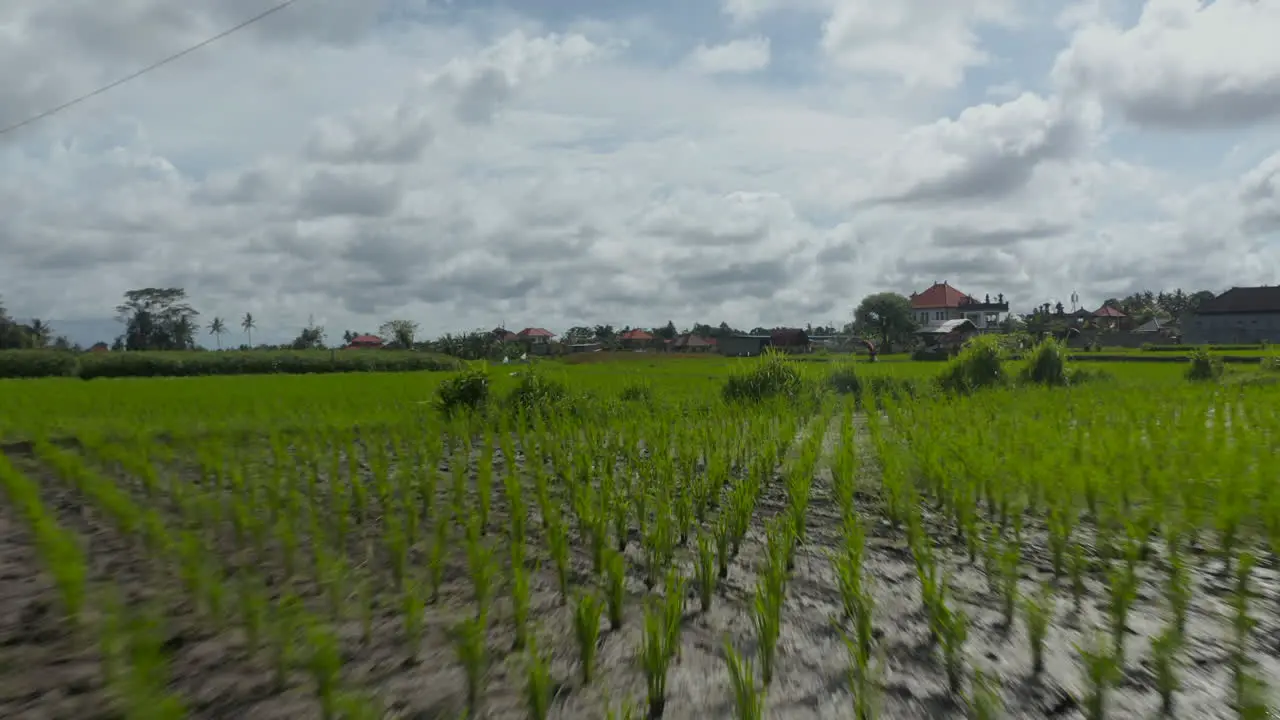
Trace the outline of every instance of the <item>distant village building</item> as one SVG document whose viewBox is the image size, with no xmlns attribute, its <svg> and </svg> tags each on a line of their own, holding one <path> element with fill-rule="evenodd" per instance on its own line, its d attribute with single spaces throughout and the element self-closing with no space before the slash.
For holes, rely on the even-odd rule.
<svg viewBox="0 0 1280 720">
<path fill-rule="evenodd" d="M 922 327 L 937 326 L 952 320 L 969 320 L 979 331 L 997 328 L 1009 315 L 1009 305 L 1002 294 L 992 297 L 987 295 L 980 299 L 966 294 L 944 282 L 939 282 L 919 293 L 913 293 L 910 298 L 911 307 L 916 321 Z"/>
<path fill-rule="evenodd" d="M 1187 344 L 1249 344 L 1265 342 L 1280 342 L 1280 286 L 1262 286 L 1258 287 L 1234 287 L 1212 299 L 1204 302 L 1190 316 L 1183 326 L 1183 342 Z"/>
</svg>

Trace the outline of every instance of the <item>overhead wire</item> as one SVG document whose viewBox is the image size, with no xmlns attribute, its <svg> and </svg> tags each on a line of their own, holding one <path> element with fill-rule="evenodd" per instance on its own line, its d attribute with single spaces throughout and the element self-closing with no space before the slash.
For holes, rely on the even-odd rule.
<svg viewBox="0 0 1280 720">
<path fill-rule="evenodd" d="M 175 61 L 244 29 L 296 3 L 299 0 L 283 0 L 277 4 L 235 25 L 184 49 L 163 58 L 132 73 L 16 123 L 0 128 L 0 136 L 7 134 L 42 120 L 104 93 Z"/>
</svg>

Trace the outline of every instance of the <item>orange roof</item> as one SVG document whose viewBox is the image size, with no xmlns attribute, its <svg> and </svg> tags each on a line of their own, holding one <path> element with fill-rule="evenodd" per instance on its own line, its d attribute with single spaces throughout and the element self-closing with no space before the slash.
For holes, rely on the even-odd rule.
<svg viewBox="0 0 1280 720">
<path fill-rule="evenodd" d="M 621 335 L 621 339 L 626 340 L 646 341 L 653 339 L 653 335 L 641 329 L 637 328 L 626 332 Z"/>
<path fill-rule="evenodd" d="M 961 302 L 970 299 L 967 295 L 945 282 L 936 283 L 926 290 L 920 293 L 913 294 L 911 298 L 911 308 L 916 309 L 953 308 L 960 306 Z"/>
</svg>

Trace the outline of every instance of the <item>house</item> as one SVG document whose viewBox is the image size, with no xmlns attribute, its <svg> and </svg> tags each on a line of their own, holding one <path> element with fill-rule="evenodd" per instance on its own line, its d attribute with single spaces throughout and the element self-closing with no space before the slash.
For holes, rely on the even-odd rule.
<svg viewBox="0 0 1280 720">
<path fill-rule="evenodd" d="M 938 325 L 932 325 L 921 328 L 916 334 L 920 337 L 926 348 L 938 348 L 957 349 L 965 342 L 978 333 L 979 329 L 969 318 L 946 320 Z"/>
<path fill-rule="evenodd" d="M 766 335 L 735 334 L 720 338 L 718 344 L 720 354 L 730 357 L 752 357 L 760 355 L 770 344 L 772 338 Z"/>
<path fill-rule="evenodd" d="M 713 338 L 706 338 L 690 333 L 678 336 L 667 342 L 667 350 L 674 352 L 710 352 L 716 348 L 716 340 Z"/>
<path fill-rule="evenodd" d="M 375 349 L 383 347 L 384 342 L 381 338 L 371 335 L 358 335 L 353 337 L 347 345 L 342 349 Z"/>
<path fill-rule="evenodd" d="M 804 330 L 789 328 L 778 328 L 770 332 L 770 346 L 786 352 L 795 353 L 808 353 L 811 348 L 810 338 Z"/>
<path fill-rule="evenodd" d="M 1204 301 L 1183 323 L 1183 342 L 1187 344 L 1248 344 L 1266 342 L 1280 342 L 1280 286 L 1261 286 L 1257 287 L 1234 287 L 1212 299 Z"/>
<path fill-rule="evenodd" d="M 89 352 L 94 353 L 105 353 L 110 352 L 108 344 L 104 342 L 97 342 L 89 348 Z"/>
<path fill-rule="evenodd" d="M 535 345 L 545 345 L 551 342 L 555 335 L 546 329 L 534 327 L 529 327 L 517 332 L 515 340 Z"/>
<path fill-rule="evenodd" d="M 644 330 L 637 328 L 622 333 L 619 337 L 619 341 L 622 347 L 630 349 L 640 349 L 652 346 L 655 342 L 654 336 L 650 333 Z"/>
<path fill-rule="evenodd" d="M 1119 309 L 1105 304 L 1092 313 L 1092 317 L 1095 325 L 1101 328 L 1120 329 L 1126 328 L 1129 324 L 1129 319 L 1127 315 Z"/>
<path fill-rule="evenodd" d="M 503 344 L 516 342 L 518 339 L 516 333 L 511 332 L 501 327 L 497 327 L 492 330 L 490 334 L 495 338 L 495 340 Z"/>
<path fill-rule="evenodd" d="M 911 307 L 916 320 L 923 328 L 936 327 L 947 321 L 967 319 L 979 330 L 995 329 L 1008 317 L 1009 305 L 1001 293 L 994 300 L 989 294 L 980 299 L 968 295 L 944 282 L 938 282 L 922 292 L 910 296 Z"/>
<path fill-rule="evenodd" d="M 547 329 L 535 327 L 528 327 L 516 333 L 516 341 L 525 345 L 528 352 L 539 355 L 550 355 L 552 339 L 556 336 Z"/>
</svg>

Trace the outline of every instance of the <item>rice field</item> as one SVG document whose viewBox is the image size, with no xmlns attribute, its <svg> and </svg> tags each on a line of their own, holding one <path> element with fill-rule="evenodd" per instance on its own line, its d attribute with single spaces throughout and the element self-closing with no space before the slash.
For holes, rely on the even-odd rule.
<svg viewBox="0 0 1280 720">
<path fill-rule="evenodd" d="M 1280 388 L 1273 384 L 1186 381 L 1177 365 L 1108 364 L 1110 379 L 1067 388 L 1015 387 L 947 397 L 928 388 L 937 363 L 858 363 L 854 385 L 833 386 L 822 363 L 796 363 L 797 391 L 779 400 L 727 403 L 721 393 L 727 379 L 762 362 L 641 360 L 539 370 L 491 367 L 484 413 L 449 411 L 437 405 L 440 387 L 471 388 L 455 372 L 0 382 L 0 717 L 45 718 L 723 718 L 1266 717 L 1280 669 L 1280 494 L 1276 494 Z"/>
</svg>

